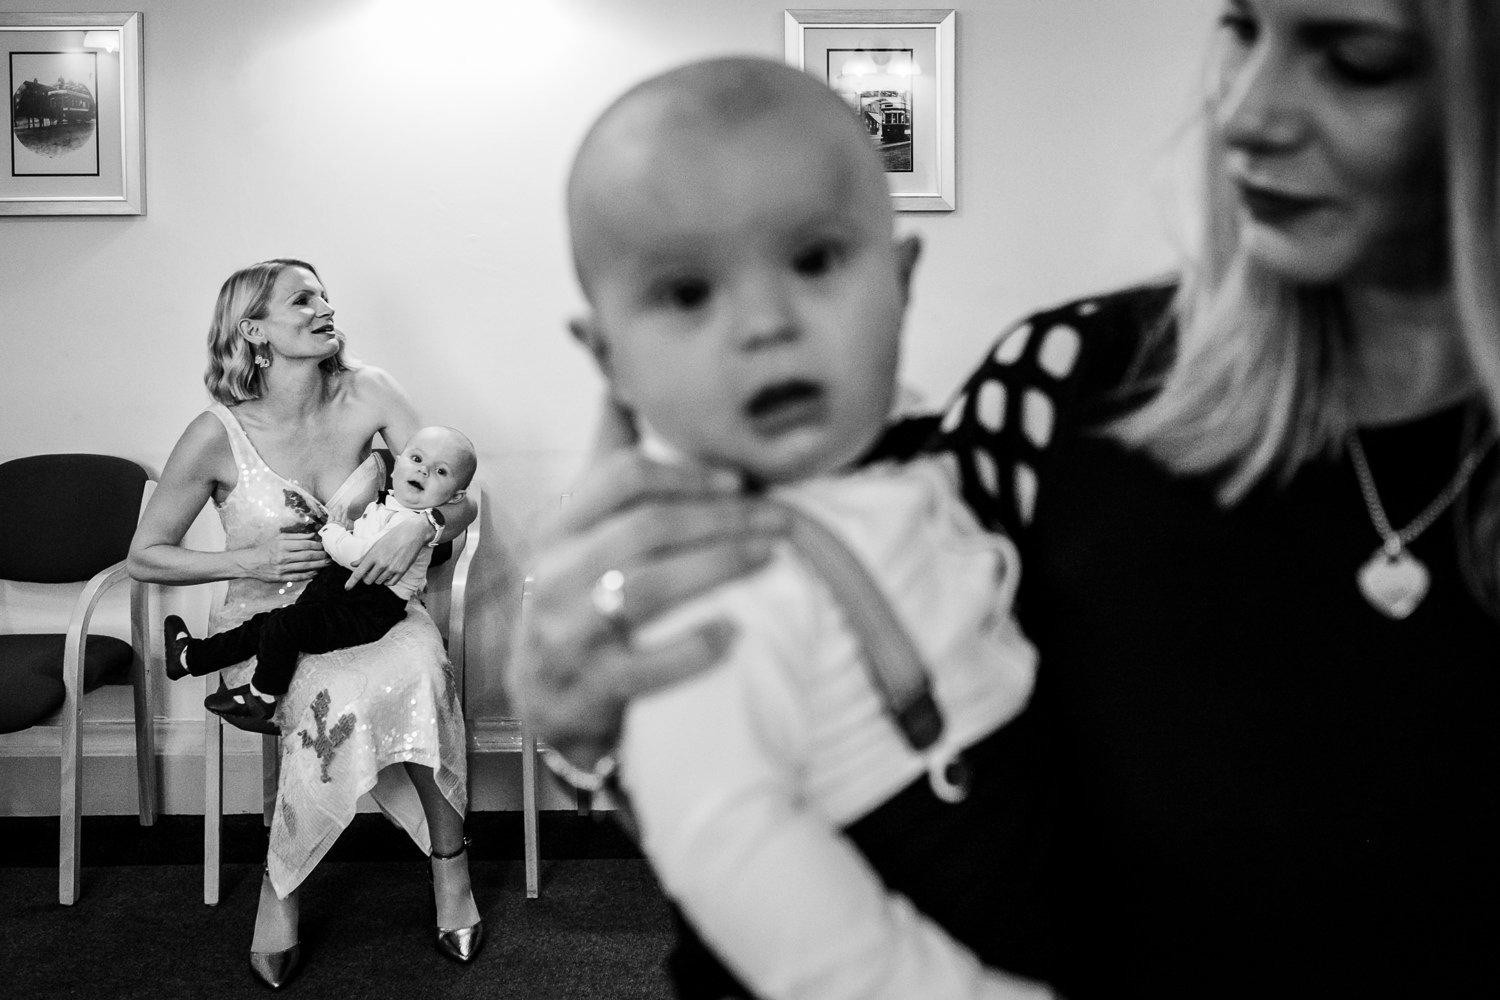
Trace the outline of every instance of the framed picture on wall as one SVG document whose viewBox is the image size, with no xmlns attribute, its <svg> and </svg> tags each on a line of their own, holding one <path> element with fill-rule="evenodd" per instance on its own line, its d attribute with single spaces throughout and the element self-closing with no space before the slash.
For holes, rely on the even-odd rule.
<svg viewBox="0 0 1500 1000">
<path fill-rule="evenodd" d="M 857 10 L 786 9 L 785 14 L 785 61 L 825 82 L 848 103 L 882 157 L 896 209 L 906 211 L 948 211 L 956 209 L 954 41 L 956 13 L 953 9 Z"/>
<path fill-rule="evenodd" d="M 0 166 L 0 215 L 139 215 L 144 213 L 142 95 L 141 13 L 0 14 L 0 69 L 7 93 L 5 118 L 10 136 Z"/>
</svg>

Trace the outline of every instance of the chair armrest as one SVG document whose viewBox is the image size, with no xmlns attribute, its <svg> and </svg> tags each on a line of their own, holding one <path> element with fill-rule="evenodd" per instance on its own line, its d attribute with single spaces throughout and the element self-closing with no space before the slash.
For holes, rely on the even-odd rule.
<svg viewBox="0 0 1500 1000">
<path fill-rule="evenodd" d="M 475 503 L 475 517 L 467 528 L 462 550 L 453 567 L 449 597 L 449 659 L 454 664 L 460 704 L 464 704 L 466 681 L 466 649 L 465 642 L 466 598 L 467 584 L 471 566 L 477 554 L 481 539 L 481 523 L 483 502 L 482 491 L 476 488 L 469 491 Z"/>
<path fill-rule="evenodd" d="M 65 714 L 76 712 L 82 694 L 83 674 L 83 647 L 93 615 L 105 592 L 120 581 L 131 579 L 123 560 L 94 575 L 85 586 L 74 606 L 67 632 L 64 650 L 63 679 L 65 688 Z"/>
</svg>

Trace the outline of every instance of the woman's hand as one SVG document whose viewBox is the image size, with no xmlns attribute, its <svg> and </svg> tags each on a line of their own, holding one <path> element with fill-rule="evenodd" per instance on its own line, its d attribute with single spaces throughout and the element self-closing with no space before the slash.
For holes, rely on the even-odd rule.
<svg viewBox="0 0 1500 1000">
<path fill-rule="evenodd" d="M 664 645 L 644 649 L 630 641 L 632 632 L 663 612 L 764 564 L 788 525 L 784 512 L 740 495 L 737 477 L 726 473 L 652 463 L 631 449 L 605 454 L 587 474 L 540 545 L 508 678 L 510 698 L 541 738 L 577 765 L 590 765 L 615 744 L 625 703 L 634 695 L 661 687 L 711 666 L 723 656 L 734 636 L 732 624 L 714 620 Z M 621 572 L 623 605 L 613 621 L 596 609 L 592 596 L 601 576 L 612 569 Z"/>
<path fill-rule="evenodd" d="M 425 519 L 405 518 L 374 542 L 363 556 L 351 564 L 351 573 L 344 589 L 351 589 L 361 583 L 389 585 L 399 581 L 434 536 L 434 529 Z"/>
<path fill-rule="evenodd" d="M 297 582 L 311 579 L 320 568 L 329 564 L 330 560 L 317 536 L 302 532 L 284 532 L 258 546 L 242 549 L 237 552 L 243 576 L 274 583 Z"/>
<path fill-rule="evenodd" d="M 126 566 L 137 581 L 171 585 L 186 585 L 248 577 L 271 581 L 308 578 L 326 559 L 315 537 L 295 536 L 260 547 L 228 551 L 203 551 L 186 548 L 182 541 L 196 517 L 224 484 L 234 484 L 238 475 L 225 427 L 211 412 L 204 412 L 195 418 L 176 443 L 137 527 Z"/>
</svg>

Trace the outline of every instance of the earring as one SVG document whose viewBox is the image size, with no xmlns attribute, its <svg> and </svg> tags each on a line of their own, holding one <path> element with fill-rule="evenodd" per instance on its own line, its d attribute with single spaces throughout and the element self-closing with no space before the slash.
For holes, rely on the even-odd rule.
<svg viewBox="0 0 1500 1000">
<path fill-rule="evenodd" d="M 271 364 L 270 358 L 266 354 L 256 353 L 254 356 L 254 362 L 255 366 L 263 370 L 269 368 Z"/>
</svg>

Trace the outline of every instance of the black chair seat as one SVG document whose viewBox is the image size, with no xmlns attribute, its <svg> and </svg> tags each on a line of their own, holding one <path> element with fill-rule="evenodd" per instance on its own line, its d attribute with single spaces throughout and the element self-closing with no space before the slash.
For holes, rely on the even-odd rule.
<svg viewBox="0 0 1500 1000">
<path fill-rule="evenodd" d="M 58 711 L 66 700 L 62 673 L 65 639 L 64 634 L 0 634 L 0 667 L 6 676 L 5 697 L 0 703 L 0 733 L 18 732 L 37 724 Z M 129 643 L 113 636 L 89 635 L 85 641 L 84 685 L 85 693 L 105 684 L 129 684 L 133 651 Z"/>
</svg>

